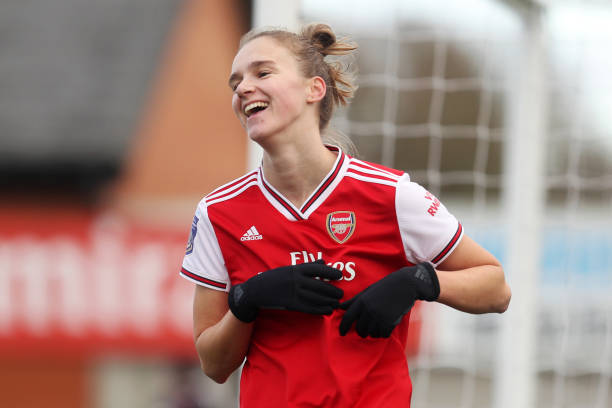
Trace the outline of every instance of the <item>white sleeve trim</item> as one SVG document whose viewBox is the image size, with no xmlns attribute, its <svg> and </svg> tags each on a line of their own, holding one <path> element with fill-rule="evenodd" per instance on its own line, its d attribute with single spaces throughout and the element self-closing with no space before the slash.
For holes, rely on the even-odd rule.
<svg viewBox="0 0 612 408">
<path fill-rule="evenodd" d="M 406 173 L 398 183 L 396 193 L 396 210 L 398 223 L 406 256 L 409 262 L 416 264 L 422 262 L 429 262 L 435 266 L 441 264 L 456 248 L 463 236 L 463 227 L 438 199 L 417 183 L 411 182 Z"/>
<path fill-rule="evenodd" d="M 206 201 L 203 199 L 198 205 L 195 214 L 186 253 L 184 257 L 181 270 L 180 275 L 192 282 L 209 288 L 228 292 L 230 287 L 229 281 L 229 276 L 215 232 L 208 216 Z"/>
</svg>

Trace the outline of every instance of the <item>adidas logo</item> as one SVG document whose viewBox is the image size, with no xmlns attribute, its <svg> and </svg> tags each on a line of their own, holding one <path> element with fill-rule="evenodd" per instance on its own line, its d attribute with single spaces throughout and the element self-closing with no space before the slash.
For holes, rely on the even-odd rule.
<svg viewBox="0 0 612 408">
<path fill-rule="evenodd" d="M 255 226 L 252 226 L 248 231 L 244 233 L 240 240 L 243 241 L 247 241 L 262 240 L 263 236 L 258 232 Z"/>
</svg>

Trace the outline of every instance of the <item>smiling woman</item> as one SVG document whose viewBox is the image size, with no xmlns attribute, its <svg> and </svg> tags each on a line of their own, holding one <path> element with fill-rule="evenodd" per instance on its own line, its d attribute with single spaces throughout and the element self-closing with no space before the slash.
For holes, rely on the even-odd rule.
<svg viewBox="0 0 612 408">
<path fill-rule="evenodd" d="M 321 77 L 329 89 L 322 99 L 319 114 L 319 127 L 321 131 L 328 125 L 336 105 L 346 105 L 356 89 L 351 77 L 351 73 L 347 71 L 347 67 L 343 66 L 338 62 L 331 64 L 326 61 L 325 57 L 331 55 L 340 56 L 350 54 L 357 49 L 357 45 L 347 40 L 337 40 L 332 30 L 326 25 L 321 24 L 308 26 L 303 32 L 299 40 L 307 44 L 296 41 L 296 36 L 282 30 L 254 32 L 245 35 L 241 41 L 241 47 L 257 38 L 264 37 L 271 38 L 283 45 L 292 53 L 299 66 L 302 74 L 306 77 Z M 306 40 L 312 38 L 312 42 Z"/>
<path fill-rule="evenodd" d="M 233 70 L 229 80 L 229 86 L 234 91 L 235 96 L 248 94 L 248 98 L 233 101 L 234 110 L 248 132 L 247 121 L 253 114 L 267 109 L 270 101 L 262 100 L 254 101 L 249 87 L 253 85 L 252 81 L 274 87 L 278 82 L 274 79 L 270 81 L 270 77 L 286 77 L 287 73 L 299 73 L 301 78 L 316 78 L 315 91 L 321 94 L 309 102 L 310 107 L 318 111 L 318 125 L 320 134 L 327 140 L 342 147 L 352 153 L 356 151 L 349 139 L 338 133 L 329 131 L 328 125 L 333 113 L 335 106 L 346 104 L 356 88 L 352 81 L 352 74 L 348 71 L 346 66 L 337 61 L 333 64 L 326 61 L 325 57 L 329 55 L 337 56 L 350 54 L 356 49 L 356 45 L 348 41 L 337 41 L 335 35 L 327 25 L 311 25 L 303 32 L 301 38 L 290 32 L 280 30 L 266 31 L 253 31 L 243 37 L 240 48 L 233 65 Z M 249 58 L 251 52 L 259 53 L 261 49 L 266 49 L 267 57 L 250 61 L 248 66 L 242 67 L 238 64 Z M 284 94 L 291 88 L 283 88 L 279 90 Z M 318 106 L 313 106 L 316 101 Z"/>
<path fill-rule="evenodd" d="M 342 407 L 406 406 L 411 398 L 412 386 L 404 353 L 407 342 L 410 311 L 416 300 L 439 301 L 457 309 L 474 313 L 504 312 L 511 295 L 498 260 L 464 234 L 462 225 L 439 200 L 398 170 L 355 159 L 338 147 L 324 144 L 322 137 L 335 107 L 346 103 L 354 88 L 342 66 L 326 60 L 328 55 L 347 55 L 357 46 L 338 40 L 329 26 L 319 24 L 306 27 L 300 34 L 276 30 L 246 34 L 234 59 L 229 79 L 233 110 L 250 138 L 265 150 L 260 168 L 211 192 L 197 205 L 187 251 L 181 269 L 182 276 L 196 284 L 193 313 L 195 342 L 203 371 L 215 381 L 222 382 L 247 359 L 241 375 L 241 406 L 276 407 L 303 406 Z"/>
<path fill-rule="evenodd" d="M 263 32 L 250 34 L 243 39 L 241 47 L 234 61 L 229 81 L 230 88 L 234 91 L 233 107 L 236 114 L 252 139 L 259 142 L 261 126 L 273 126 L 269 130 L 274 133 L 278 127 L 282 128 L 289 123 L 296 129 L 305 125 L 304 121 L 295 121 L 300 117 L 307 121 L 317 120 L 316 116 L 301 114 L 307 109 L 318 113 L 318 127 L 321 132 L 327 127 L 335 105 L 340 103 L 345 104 L 347 98 L 352 95 L 353 86 L 338 69 L 324 61 L 325 55 L 351 52 L 356 47 L 336 42 L 332 32 L 320 26 L 312 27 L 321 42 L 309 44 L 290 36 L 284 31 Z M 299 99 L 292 97 L 291 92 L 303 93 L 306 89 L 310 94 L 297 105 Z M 275 94 L 278 101 L 271 105 L 270 97 Z M 260 112 L 267 111 L 265 120 Z M 315 132 L 314 137 L 321 137 Z"/>
</svg>

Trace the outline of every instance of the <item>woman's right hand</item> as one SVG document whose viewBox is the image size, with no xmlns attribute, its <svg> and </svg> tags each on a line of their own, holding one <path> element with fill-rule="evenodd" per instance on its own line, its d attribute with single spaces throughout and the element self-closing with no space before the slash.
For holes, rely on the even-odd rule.
<svg viewBox="0 0 612 408">
<path fill-rule="evenodd" d="M 230 311 L 242 322 L 251 322 L 255 320 L 259 309 L 274 309 L 289 310 L 313 314 L 321 314 L 330 315 L 339 305 L 339 301 L 343 295 L 342 290 L 323 280 L 339 280 L 342 276 L 341 271 L 326 265 L 322 259 L 314 262 L 280 267 L 260 273 L 244 282 L 231 288 L 228 299 Z"/>
</svg>

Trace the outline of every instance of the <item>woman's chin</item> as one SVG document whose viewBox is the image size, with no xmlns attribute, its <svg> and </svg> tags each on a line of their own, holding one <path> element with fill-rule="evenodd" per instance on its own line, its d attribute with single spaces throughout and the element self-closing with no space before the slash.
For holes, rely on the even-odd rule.
<svg viewBox="0 0 612 408">
<path fill-rule="evenodd" d="M 259 144 L 263 143 L 269 138 L 270 132 L 264 131 L 263 129 L 251 128 L 252 129 L 247 129 L 247 134 L 250 140 Z"/>
<path fill-rule="evenodd" d="M 265 139 L 261 132 L 251 131 L 250 130 L 247 134 L 249 139 L 253 141 L 253 142 L 260 143 L 262 139 Z"/>
</svg>

